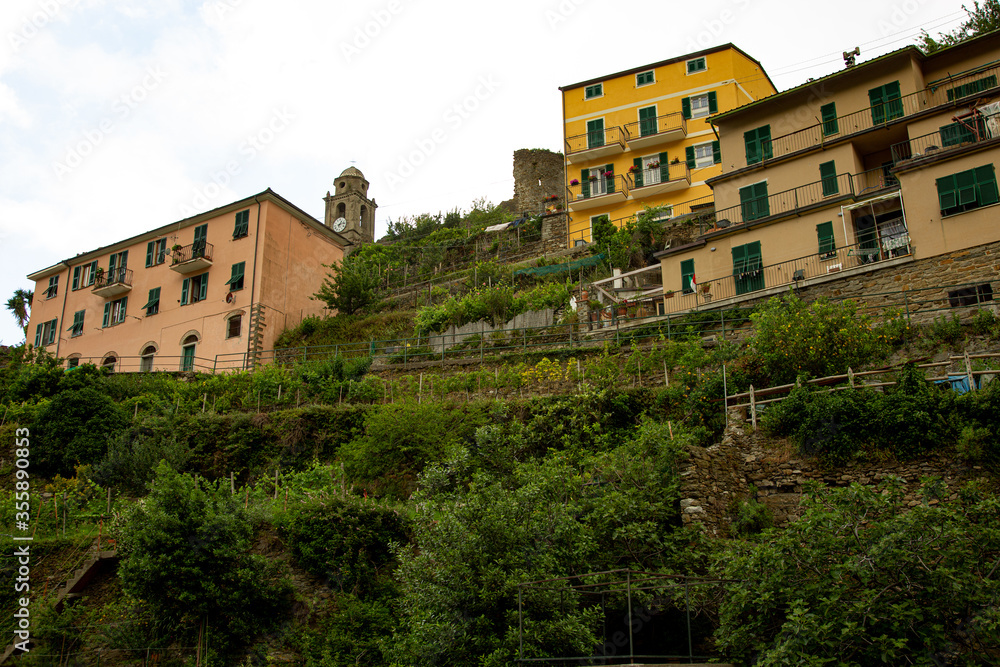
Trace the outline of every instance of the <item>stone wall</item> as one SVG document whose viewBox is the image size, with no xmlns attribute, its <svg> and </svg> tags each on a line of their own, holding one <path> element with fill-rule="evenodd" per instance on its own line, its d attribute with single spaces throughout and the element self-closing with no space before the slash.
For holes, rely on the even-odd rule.
<svg viewBox="0 0 1000 667">
<path fill-rule="evenodd" d="M 564 156 L 544 149 L 522 149 L 514 152 L 513 174 L 515 182 L 514 201 L 515 211 L 536 214 L 544 210 L 544 198 L 553 195 L 559 196 L 558 202 L 565 205 Z"/>
<path fill-rule="evenodd" d="M 933 476 L 941 478 L 952 498 L 967 480 L 986 476 L 981 467 L 967 465 L 943 454 L 933 454 L 912 461 L 862 464 L 854 463 L 839 467 L 824 467 L 816 460 L 797 457 L 791 444 L 768 440 L 753 431 L 736 412 L 730 412 L 730 423 L 720 443 L 707 448 L 693 447 L 689 449 L 690 458 L 682 471 L 681 508 L 684 525 L 698 525 L 711 535 L 727 535 L 735 503 L 748 499 L 751 485 L 757 488 L 756 498 L 770 509 L 778 526 L 799 516 L 803 485 L 809 481 L 817 481 L 833 487 L 846 486 L 854 482 L 875 486 L 889 476 L 903 478 L 907 504 L 914 506 L 921 502 L 919 490 L 921 477 Z"/>
</svg>

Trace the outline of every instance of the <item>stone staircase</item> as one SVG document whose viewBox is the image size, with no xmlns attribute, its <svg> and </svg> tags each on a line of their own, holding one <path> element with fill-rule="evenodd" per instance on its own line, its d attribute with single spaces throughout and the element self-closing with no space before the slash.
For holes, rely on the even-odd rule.
<svg viewBox="0 0 1000 667">
<path fill-rule="evenodd" d="M 69 579 L 63 586 L 56 598 L 55 611 L 61 612 L 66 602 L 77 598 L 95 576 L 108 564 L 117 560 L 117 550 L 94 552 L 90 553 L 88 558 L 73 573 Z M 0 656 L 0 665 L 6 663 L 16 650 L 15 644 L 10 644 Z"/>
</svg>

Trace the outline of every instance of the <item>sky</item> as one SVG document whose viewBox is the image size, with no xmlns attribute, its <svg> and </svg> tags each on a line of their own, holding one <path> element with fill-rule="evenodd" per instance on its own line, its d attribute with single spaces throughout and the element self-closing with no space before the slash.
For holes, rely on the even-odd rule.
<svg viewBox="0 0 1000 667">
<path fill-rule="evenodd" d="M 842 52 L 861 47 L 860 62 L 916 42 L 922 28 L 933 35 L 956 28 L 966 16 L 960 0 L 844 0 L 829 6 L 774 0 L 707 0 L 685 3 L 648 0 L 614 3 L 591 0 L 507 0 L 499 4 L 464 0 L 270 0 L 3 0 L 0 16 L 0 304 L 18 288 L 34 289 L 26 275 L 81 253 L 270 189 L 322 220 L 324 196 L 342 170 L 352 165 L 364 171 L 377 205 L 376 238 L 391 219 L 470 208 L 478 198 L 497 204 L 513 196 L 512 154 L 523 147 L 562 151 L 560 87 L 731 42 L 761 62 L 779 91 L 843 68 Z M 18 344 L 24 337 L 7 310 L 0 311 L 0 344 Z"/>
</svg>

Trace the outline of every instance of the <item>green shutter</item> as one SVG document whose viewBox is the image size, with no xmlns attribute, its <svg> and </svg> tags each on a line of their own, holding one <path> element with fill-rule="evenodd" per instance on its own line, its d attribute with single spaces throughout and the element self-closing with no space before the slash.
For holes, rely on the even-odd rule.
<svg viewBox="0 0 1000 667">
<path fill-rule="evenodd" d="M 957 204 L 957 199 L 955 179 L 955 175 L 949 175 L 936 180 L 936 184 L 939 196 L 939 200 L 940 208 L 943 213 L 950 209 L 955 208 Z"/>
<path fill-rule="evenodd" d="M 869 98 L 871 107 L 872 121 L 875 126 L 883 123 L 885 119 L 884 104 L 885 97 L 883 87 L 869 89 Z"/>
<path fill-rule="evenodd" d="M 817 230 L 819 253 L 822 256 L 833 254 L 835 251 L 835 241 L 832 222 L 825 222 L 817 225 Z"/>
<path fill-rule="evenodd" d="M 117 261 L 118 257 L 117 253 L 110 255 L 109 260 L 109 266 L 108 271 L 107 284 L 111 284 L 113 281 L 113 276 L 115 272 L 117 265 Z"/>
<path fill-rule="evenodd" d="M 712 142 L 713 156 L 713 161 L 716 165 L 721 163 L 721 150 L 720 141 L 716 140 Z"/>
<path fill-rule="evenodd" d="M 634 171 L 635 177 L 635 187 L 641 187 L 644 185 L 643 178 L 643 162 L 642 158 L 635 158 L 633 161 L 633 165 L 638 168 Z"/>
<path fill-rule="evenodd" d="M 160 294 L 160 289 L 162 289 L 158 287 L 149 290 L 148 299 L 146 304 L 141 308 L 147 310 L 153 307 L 158 305 Z"/>
<path fill-rule="evenodd" d="M 200 291 L 199 300 L 204 301 L 207 299 L 207 295 L 208 273 L 202 274 L 200 284 Z"/>
<path fill-rule="evenodd" d="M 82 267 L 78 266 L 74 268 L 72 283 L 72 289 L 75 290 L 80 287 L 80 281 L 81 271 Z"/>
<path fill-rule="evenodd" d="M 746 157 L 746 161 L 748 165 L 754 164 L 760 161 L 760 157 L 756 140 L 757 130 L 756 129 L 744 132 L 744 137 Z"/>
<path fill-rule="evenodd" d="M 963 206 L 976 203 L 976 178 L 974 170 L 967 170 L 959 173 L 955 175 L 958 200 L 958 205 Z"/>
<path fill-rule="evenodd" d="M 681 261 L 681 277 L 682 293 L 686 294 L 694 292 L 694 288 L 691 284 L 691 280 L 694 276 L 695 272 L 693 259 L 689 259 Z"/>
<path fill-rule="evenodd" d="M 682 117 L 685 119 L 691 119 L 691 104 L 690 97 L 686 97 L 682 99 Z"/>
<path fill-rule="evenodd" d="M 582 169 L 581 174 L 581 190 L 582 194 L 585 199 L 590 197 L 591 190 L 590 187 L 590 169 Z"/>
<path fill-rule="evenodd" d="M 686 165 L 690 169 L 695 169 L 696 163 L 695 150 L 693 146 L 689 146 L 685 148 Z"/>
<path fill-rule="evenodd" d="M 878 125 L 902 116 L 903 112 L 899 82 L 896 81 L 870 90 L 869 91 L 873 124 Z"/>
<path fill-rule="evenodd" d="M 766 182 L 761 182 L 740 189 L 739 193 L 744 221 L 750 221 L 769 216 L 769 205 L 767 193 L 767 186 Z"/>
<path fill-rule="evenodd" d="M 604 178 L 606 178 L 607 188 L 607 193 L 615 193 L 615 183 L 613 171 L 613 164 L 606 164 L 603 171 L 609 175 Z"/>
<path fill-rule="evenodd" d="M 983 206 L 997 203 L 1000 199 L 996 182 L 994 166 L 990 164 L 979 167 L 974 170 L 979 191 L 979 204 Z"/>
<path fill-rule="evenodd" d="M 127 269 L 128 255 L 129 251 L 125 250 L 120 253 L 120 264 L 119 268 L 122 273 Z M 124 274 L 122 278 L 124 280 Z"/>
<path fill-rule="evenodd" d="M 640 136 L 648 136 L 655 135 L 658 130 L 657 123 L 656 106 L 639 109 L 638 113 L 640 126 Z"/>
<path fill-rule="evenodd" d="M 232 286 L 243 279 L 245 270 L 245 262 L 242 262 L 232 265 L 231 274 L 231 278 L 226 283 L 226 285 Z"/>
<path fill-rule="evenodd" d="M 98 260 L 94 260 L 91 264 L 91 269 L 89 275 L 88 285 L 93 285 L 96 280 L 96 275 L 98 267 Z"/>
<path fill-rule="evenodd" d="M 41 347 L 42 335 L 43 328 L 45 323 L 43 323 L 36 325 L 36 335 L 34 344 L 36 348 Z"/>
<path fill-rule="evenodd" d="M 839 127 L 835 103 L 831 103 L 821 106 L 821 114 L 823 126 L 823 131 L 824 137 L 839 133 Z"/>
<path fill-rule="evenodd" d="M 708 94 L 709 110 L 710 114 L 718 113 L 717 93 L 711 90 Z"/>
<path fill-rule="evenodd" d="M 106 302 L 104 308 L 103 320 L 102 327 L 106 328 L 110 325 L 111 302 Z"/>
<path fill-rule="evenodd" d="M 761 150 L 764 159 L 771 159 L 773 155 L 771 140 L 770 125 L 766 125 L 758 129 L 758 139 L 761 144 Z"/>
<path fill-rule="evenodd" d="M 588 144 L 588 148 L 600 147 L 605 145 L 604 128 L 604 123 L 603 119 L 592 120 L 587 122 Z"/>
<path fill-rule="evenodd" d="M 147 243 L 146 256 L 146 261 L 145 266 L 149 267 L 153 266 L 154 262 L 155 246 L 155 241 L 151 241 Z"/>
<path fill-rule="evenodd" d="M 190 279 L 184 279 L 182 285 L 181 304 L 185 306 L 188 302 L 188 298 L 190 285 Z"/>
<path fill-rule="evenodd" d="M 773 155 L 770 137 L 770 126 L 766 125 L 744 133 L 747 161 L 748 165 L 758 163 L 765 159 L 770 159 Z"/>
<path fill-rule="evenodd" d="M 839 193 L 835 163 L 833 160 L 819 165 L 820 174 L 822 185 L 823 197 Z"/>
<path fill-rule="evenodd" d="M 659 155 L 659 161 L 660 181 L 663 183 L 670 181 L 669 172 L 668 156 L 667 152 L 661 152 Z"/>
<path fill-rule="evenodd" d="M 757 207 L 761 217 L 766 217 L 770 214 L 769 209 L 769 204 L 767 186 L 766 181 L 764 181 L 753 185 L 754 198 L 757 200 Z"/>
<path fill-rule="evenodd" d="M 741 245 L 732 248 L 733 270 L 733 275 L 737 276 L 745 272 L 746 266 L 746 245 Z"/>
</svg>

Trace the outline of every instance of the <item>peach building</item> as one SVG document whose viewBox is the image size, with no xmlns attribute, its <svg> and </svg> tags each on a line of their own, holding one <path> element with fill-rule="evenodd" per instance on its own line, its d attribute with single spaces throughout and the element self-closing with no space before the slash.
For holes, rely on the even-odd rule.
<svg viewBox="0 0 1000 667">
<path fill-rule="evenodd" d="M 280 331 L 324 310 L 324 303 L 309 298 L 318 290 L 329 270 L 323 266 L 340 262 L 350 244 L 346 238 L 270 190 L 196 216 L 170 224 L 63 261 L 27 276 L 36 283 L 27 341 L 65 360 L 69 367 L 89 362 L 121 371 L 206 371 L 247 368 L 256 362 L 261 351 L 272 349 Z"/>
</svg>

